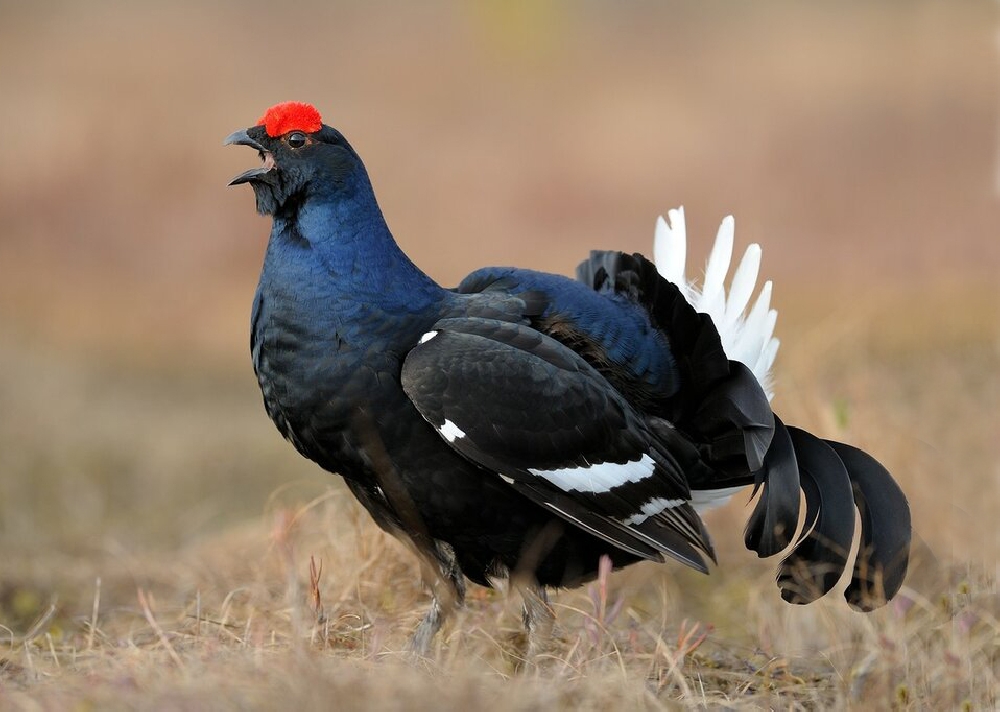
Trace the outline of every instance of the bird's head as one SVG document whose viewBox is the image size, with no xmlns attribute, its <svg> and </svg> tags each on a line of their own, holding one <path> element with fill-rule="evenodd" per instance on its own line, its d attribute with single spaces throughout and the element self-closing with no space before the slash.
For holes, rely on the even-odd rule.
<svg viewBox="0 0 1000 712">
<path fill-rule="evenodd" d="M 296 102 L 286 102 L 270 107 L 254 126 L 233 133 L 225 139 L 224 144 L 246 145 L 258 151 L 262 164 L 233 178 L 229 185 L 248 183 L 254 188 L 258 213 L 271 215 L 294 208 L 312 192 L 333 195 L 351 189 L 353 175 L 366 175 L 360 158 L 338 131 L 322 123 L 320 114 L 312 105 Z"/>
</svg>

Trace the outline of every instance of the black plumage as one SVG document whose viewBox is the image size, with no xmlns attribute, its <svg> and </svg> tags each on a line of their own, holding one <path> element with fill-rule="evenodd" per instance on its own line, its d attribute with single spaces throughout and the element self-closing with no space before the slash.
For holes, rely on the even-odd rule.
<svg viewBox="0 0 1000 712">
<path fill-rule="evenodd" d="M 772 414 L 766 394 L 748 367 L 727 357 L 715 325 L 641 255 L 594 251 L 577 269 L 577 280 L 522 269 L 488 268 L 473 273 L 454 290 L 441 289 L 400 251 L 386 226 L 361 160 L 339 132 L 322 124 L 312 106 L 285 103 L 271 108 L 259 124 L 226 140 L 258 149 L 265 164 L 233 180 L 253 185 L 259 211 L 273 216 L 273 227 L 251 318 L 251 352 L 267 412 L 300 453 L 341 476 L 380 526 L 408 540 L 437 567 L 450 595 L 438 595 L 414 640 L 424 650 L 451 604 L 461 603 L 465 578 L 486 585 L 493 576 L 510 576 L 529 593 L 526 601 L 544 604 L 543 587 L 573 585 L 595 576 L 602 555 L 618 566 L 669 556 L 705 572 L 714 556 L 711 541 L 695 507 L 703 493 L 754 484 L 761 494 L 747 527 L 746 544 L 764 557 L 792 546 L 778 581 L 786 599 L 805 603 L 830 590 L 847 564 L 857 504 L 862 510 L 862 547 L 847 596 L 852 605 L 868 609 L 896 593 L 905 574 L 910 518 L 905 499 L 884 468 L 859 450 L 788 428 Z M 797 540 L 800 488 L 805 494 L 805 527 Z M 542 604 L 528 607 L 535 617 L 551 612 Z"/>
</svg>

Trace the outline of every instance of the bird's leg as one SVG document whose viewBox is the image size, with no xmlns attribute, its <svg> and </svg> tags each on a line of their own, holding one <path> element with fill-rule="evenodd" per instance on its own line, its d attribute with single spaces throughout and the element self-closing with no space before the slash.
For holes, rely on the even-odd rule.
<svg viewBox="0 0 1000 712">
<path fill-rule="evenodd" d="M 528 641 L 527 658 L 528 662 L 534 662 L 539 655 L 549 651 L 555 625 L 555 614 L 548 600 L 544 587 L 536 583 L 519 583 L 518 588 L 522 597 L 522 620 L 526 630 Z"/>
<path fill-rule="evenodd" d="M 352 424 L 365 446 L 366 452 L 372 463 L 378 490 L 388 505 L 390 513 L 399 519 L 399 525 L 387 527 L 412 548 L 420 560 L 423 579 L 432 591 L 432 603 L 410 640 L 409 649 L 414 655 L 425 656 L 429 652 L 434 638 L 449 615 L 464 604 L 465 581 L 453 547 L 446 542 L 432 538 L 416 506 L 386 449 L 370 414 L 362 409 L 356 412 Z M 363 488 L 350 487 L 363 503 L 371 499 Z M 369 511 L 381 511 L 365 504 Z"/>
<path fill-rule="evenodd" d="M 435 596 L 432 600 L 430 608 L 421 621 L 411 639 L 409 647 L 410 652 L 419 656 L 426 656 L 430 649 L 431 644 L 435 636 L 440 629 L 449 612 L 444 609 L 439 599 Z"/>
<path fill-rule="evenodd" d="M 436 569 L 430 576 L 425 575 L 432 590 L 432 605 L 418 626 L 411 639 L 409 648 L 412 653 L 425 657 L 429 652 L 434 638 L 447 618 L 456 610 L 464 605 L 465 591 L 465 580 L 460 568 L 453 548 L 445 542 L 436 539 L 434 543 L 434 559 L 431 563 Z"/>
</svg>

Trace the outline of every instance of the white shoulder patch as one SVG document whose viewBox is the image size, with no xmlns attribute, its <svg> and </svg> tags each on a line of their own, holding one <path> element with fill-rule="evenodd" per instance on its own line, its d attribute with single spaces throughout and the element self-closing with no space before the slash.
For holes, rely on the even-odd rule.
<svg viewBox="0 0 1000 712">
<path fill-rule="evenodd" d="M 449 442 L 453 442 L 457 439 L 465 437 L 466 433 L 459 428 L 454 422 L 446 419 L 443 424 L 443 425 L 438 428 L 438 432 Z M 432 334 L 436 334 L 438 332 L 429 332 Z"/>
<path fill-rule="evenodd" d="M 425 343 L 430 340 L 437 336 L 439 332 L 436 330 L 431 330 L 421 336 L 418 343 L 421 344 Z"/>
</svg>

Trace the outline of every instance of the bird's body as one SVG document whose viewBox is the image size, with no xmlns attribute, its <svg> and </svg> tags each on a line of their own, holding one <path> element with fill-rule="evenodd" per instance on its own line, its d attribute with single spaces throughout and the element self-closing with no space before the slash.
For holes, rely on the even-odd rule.
<svg viewBox="0 0 1000 712">
<path fill-rule="evenodd" d="M 531 591 L 578 583 L 596 575 L 603 555 L 617 566 L 668 556 L 704 571 L 714 551 L 695 506 L 752 483 L 764 489 L 748 526 L 747 545 L 765 556 L 795 544 L 779 579 L 787 599 L 807 603 L 830 589 L 846 565 L 854 529 L 854 505 L 862 508 L 862 547 L 848 599 L 864 609 L 895 593 L 905 572 L 910 520 L 904 497 L 879 464 L 859 451 L 784 426 L 771 412 L 762 382 L 774 353 L 773 318 L 765 299 L 742 317 L 753 286 L 739 268 L 728 308 L 711 268 L 699 303 L 680 274 L 670 283 L 642 256 L 596 251 L 578 267 L 577 280 L 523 269 L 489 268 L 473 272 L 455 290 L 444 289 L 416 267 L 394 242 L 360 159 L 339 133 L 323 124 L 307 104 L 273 106 L 257 126 L 228 140 L 258 148 L 265 164 L 234 179 L 254 185 L 259 210 L 275 218 L 251 318 L 251 352 L 267 413 L 300 453 L 340 476 L 380 526 L 412 542 L 436 567 L 460 600 L 465 577 L 479 584 L 517 573 Z M 437 603 L 418 633 L 418 647 L 424 647 L 440 623 Z M 798 538 L 800 482 L 806 501 L 806 530 Z M 739 347 L 748 352 L 741 363 L 726 356 Z"/>
<path fill-rule="evenodd" d="M 371 448 L 383 448 L 432 539 L 450 543 L 466 578 L 487 586 L 487 575 L 516 567 L 526 542 L 544 530 L 558 525 L 564 535 L 536 569 L 541 585 L 570 585 L 595 574 L 600 555 L 608 555 L 620 566 L 638 558 L 577 528 L 563 529 L 559 517 L 534 505 L 500 478 L 459 454 L 428 424 L 402 389 L 401 372 L 407 355 L 439 320 L 477 313 L 518 322 L 525 320 L 525 302 L 507 294 L 460 293 L 438 287 L 399 252 L 383 224 L 369 230 L 352 250 L 357 259 L 338 263 L 338 255 L 323 255 L 323 243 L 288 227 L 272 233 L 251 318 L 251 353 L 268 414 L 301 454 L 342 477 L 379 525 L 399 535 L 407 530 L 385 493 Z M 610 301 L 569 278 L 508 268 L 479 274 L 487 282 L 493 276 L 517 283 L 536 302 L 545 301 L 551 310 L 559 309 L 544 288 L 577 308 L 594 307 L 621 313 L 625 322 L 645 323 L 649 340 L 657 337 L 639 311 L 622 302 Z M 532 404 L 522 404 L 526 414 Z"/>
</svg>

